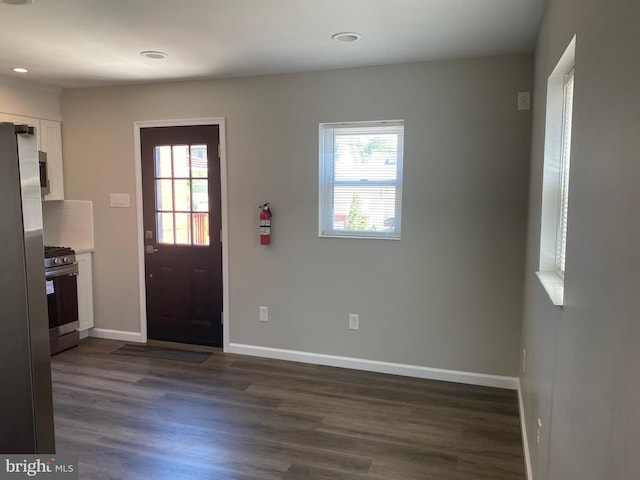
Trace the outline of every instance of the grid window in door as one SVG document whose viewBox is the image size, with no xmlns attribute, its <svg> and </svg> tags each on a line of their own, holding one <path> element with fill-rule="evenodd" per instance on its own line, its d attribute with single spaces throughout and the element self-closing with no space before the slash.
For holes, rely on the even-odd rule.
<svg viewBox="0 0 640 480">
<path fill-rule="evenodd" d="M 159 244 L 206 246 L 210 244 L 209 227 L 209 202 L 207 145 L 165 145 L 155 147 L 154 152 L 155 166 L 154 170 L 156 237 Z"/>
</svg>

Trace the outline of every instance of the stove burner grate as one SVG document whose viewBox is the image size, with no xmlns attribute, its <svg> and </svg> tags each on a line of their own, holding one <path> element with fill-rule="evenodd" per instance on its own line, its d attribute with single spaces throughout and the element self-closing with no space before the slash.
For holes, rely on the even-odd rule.
<svg viewBox="0 0 640 480">
<path fill-rule="evenodd" d="M 75 252 L 72 248 L 68 247 L 46 246 L 44 248 L 44 258 L 51 258 L 60 256 L 71 255 L 75 254 Z"/>
</svg>

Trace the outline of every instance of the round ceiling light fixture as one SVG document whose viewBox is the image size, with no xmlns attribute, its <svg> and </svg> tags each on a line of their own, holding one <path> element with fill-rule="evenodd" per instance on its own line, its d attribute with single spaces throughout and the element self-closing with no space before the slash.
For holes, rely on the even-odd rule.
<svg viewBox="0 0 640 480">
<path fill-rule="evenodd" d="M 144 51 L 140 52 L 140 55 L 152 59 L 162 59 L 167 58 L 168 54 L 158 51 L 154 51 L 148 50 L 150 51 Z"/>
<path fill-rule="evenodd" d="M 26 73 L 29 71 L 25 68 L 21 67 L 14 67 L 12 70 L 17 73 Z"/>
<path fill-rule="evenodd" d="M 362 35 L 358 33 L 354 32 L 342 32 L 334 34 L 330 37 L 336 41 L 348 43 L 357 41 L 361 39 Z"/>
</svg>

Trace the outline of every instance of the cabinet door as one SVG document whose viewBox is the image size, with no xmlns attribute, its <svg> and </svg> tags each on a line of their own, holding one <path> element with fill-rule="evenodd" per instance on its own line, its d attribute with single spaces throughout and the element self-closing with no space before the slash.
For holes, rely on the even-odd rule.
<svg viewBox="0 0 640 480">
<path fill-rule="evenodd" d="M 83 253 L 76 255 L 79 272 L 77 278 L 78 302 L 79 330 L 82 332 L 94 327 L 93 298 L 92 265 L 92 253 Z"/>
<path fill-rule="evenodd" d="M 42 198 L 45 200 L 64 200 L 64 185 L 63 168 L 62 147 L 61 122 L 41 119 L 40 122 L 40 131 L 39 135 L 41 147 L 39 149 L 47 153 L 47 168 L 50 185 L 50 193 Z"/>
</svg>

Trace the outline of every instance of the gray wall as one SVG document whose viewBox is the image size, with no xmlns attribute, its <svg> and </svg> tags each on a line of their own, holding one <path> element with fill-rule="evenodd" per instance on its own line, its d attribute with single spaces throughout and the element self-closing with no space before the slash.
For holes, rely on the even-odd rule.
<svg viewBox="0 0 640 480">
<path fill-rule="evenodd" d="M 511 56 L 227 80 L 65 90 L 61 100 L 64 123 L 65 177 L 67 198 L 94 200 L 96 327 L 129 331 L 139 331 L 138 281 L 135 209 L 110 209 L 109 193 L 135 192 L 133 121 L 223 116 L 227 123 L 230 295 L 231 342 L 499 375 L 517 375 L 521 320 L 531 122 L 529 112 L 516 111 L 517 92 L 532 89 L 532 55 Z M 317 238 L 318 170 L 318 124 L 322 122 L 405 119 L 405 153 L 402 232 L 401 241 Z M 274 214 L 272 247 L 258 246 L 258 204 L 271 201 Z M 347 328 L 348 313 L 360 313 L 360 330 L 354 333 Z M 258 305 L 270 306 L 270 322 L 258 322 Z"/>
<path fill-rule="evenodd" d="M 635 0 L 549 0 L 536 51 L 530 204 L 523 332 L 523 345 L 527 350 L 526 373 L 520 376 L 535 479 L 572 480 L 624 480 L 640 478 L 640 377 L 637 369 L 640 364 L 640 252 L 640 131 L 639 46 L 640 3 Z M 553 307 L 534 273 L 538 266 L 546 88 L 547 78 L 574 34 L 577 35 L 575 69 L 574 115 L 571 162 L 567 257 L 564 308 Z M 536 447 L 536 418 L 541 418 L 543 424 L 540 451 Z"/>
</svg>

